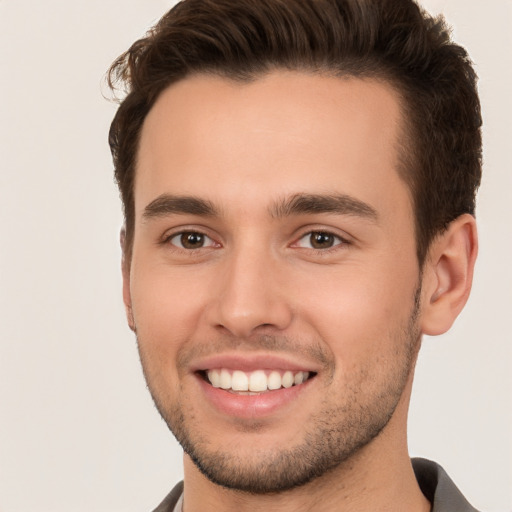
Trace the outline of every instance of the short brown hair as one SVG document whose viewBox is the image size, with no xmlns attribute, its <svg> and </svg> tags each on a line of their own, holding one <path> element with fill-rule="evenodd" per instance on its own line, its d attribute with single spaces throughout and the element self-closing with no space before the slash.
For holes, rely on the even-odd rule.
<svg viewBox="0 0 512 512">
<path fill-rule="evenodd" d="M 121 81 L 127 92 L 111 125 L 109 141 L 124 209 L 126 226 L 125 257 L 130 260 L 134 229 L 134 178 L 139 137 L 144 120 L 160 93 L 171 84 L 193 74 L 209 73 L 239 81 L 251 81 L 274 69 L 302 70 L 339 76 L 372 77 L 383 79 L 393 84 L 402 98 L 406 126 L 399 173 L 410 189 L 414 205 L 418 262 L 422 265 L 432 239 L 462 213 L 474 214 L 476 193 L 481 177 L 481 117 L 474 70 L 465 50 L 451 41 L 448 29 L 442 17 L 432 18 L 411 0 L 184 0 L 171 9 L 143 38 L 137 41 L 113 63 L 107 76 L 112 89 Z"/>
</svg>

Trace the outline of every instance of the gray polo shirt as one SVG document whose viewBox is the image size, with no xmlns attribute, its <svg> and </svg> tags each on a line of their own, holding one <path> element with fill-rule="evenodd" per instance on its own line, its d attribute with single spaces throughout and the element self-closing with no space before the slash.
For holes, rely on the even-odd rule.
<svg viewBox="0 0 512 512">
<path fill-rule="evenodd" d="M 431 512 L 479 512 L 475 508 L 471 506 L 441 466 L 431 461 L 420 458 L 413 458 L 412 462 L 415 474 L 419 485 L 423 493 L 432 505 Z M 179 482 L 164 500 L 153 512 L 181 512 L 183 489 L 183 482 Z"/>
</svg>

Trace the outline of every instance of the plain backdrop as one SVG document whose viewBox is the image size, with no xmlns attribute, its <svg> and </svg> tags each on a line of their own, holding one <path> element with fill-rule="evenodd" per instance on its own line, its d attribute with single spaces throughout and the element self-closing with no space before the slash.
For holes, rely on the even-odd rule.
<svg viewBox="0 0 512 512">
<path fill-rule="evenodd" d="M 150 511 L 181 477 L 181 450 L 154 409 L 142 377 L 133 336 L 125 324 L 120 289 L 118 233 L 122 220 L 106 135 L 116 106 L 102 97 L 102 78 L 111 61 L 149 28 L 174 2 L 163 0 L 0 0 L 0 512 L 123 512 Z M 512 344 L 511 333 L 512 311 L 512 139 L 512 0 L 424 0 L 423 5 L 432 12 L 443 12 L 454 27 L 454 38 L 468 49 L 479 73 L 484 119 L 485 165 L 478 210 L 481 247 L 471 300 L 449 335 L 425 339 L 418 366 L 410 414 L 410 453 L 438 460 L 474 505 L 485 511 L 512 511 L 512 462 Z"/>
</svg>

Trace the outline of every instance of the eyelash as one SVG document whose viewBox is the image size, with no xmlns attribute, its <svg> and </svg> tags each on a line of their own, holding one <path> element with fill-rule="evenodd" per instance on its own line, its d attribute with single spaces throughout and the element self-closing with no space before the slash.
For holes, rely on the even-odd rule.
<svg viewBox="0 0 512 512">
<path fill-rule="evenodd" d="M 179 250 L 183 250 L 189 252 L 194 252 L 195 250 L 208 248 L 213 247 L 216 245 L 221 246 L 205 233 L 200 231 L 189 229 L 191 230 L 185 230 L 173 233 L 165 237 L 162 241 L 162 245 L 170 245 L 174 249 Z M 183 244 L 180 246 L 172 242 L 172 240 L 177 238 L 181 238 L 187 235 L 196 235 L 205 239 L 207 239 L 212 243 L 195 248 L 189 248 L 183 247 Z"/>
<path fill-rule="evenodd" d="M 290 246 L 303 249 L 321 255 L 327 255 L 334 251 L 344 248 L 351 244 L 348 240 L 339 235 L 333 233 L 327 230 L 318 229 L 305 232 Z M 165 237 L 162 241 L 162 245 L 170 246 L 173 250 L 184 251 L 191 253 L 197 252 L 200 249 L 206 249 L 220 247 L 222 246 L 208 235 L 202 231 L 190 229 L 172 233 Z M 302 240 L 307 238 L 311 239 L 314 235 L 320 235 L 326 237 L 332 237 L 333 241 L 333 245 L 325 248 L 305 247 L 299 245 Z M 205 239 L 209 240 L 208 245 L 204 245 L 194 248 L 188 248 L 183 246 L 183 240 L 180 241 L 181 246 L 176 243 L 172 243 L 173 239 L 182 238 L 191 235 L 196 235 Z"/>
<path fill-rule="evenodd" d="M 333 241 L 333 245 L 329 247 L 324 248 L 306 247 L 301 247 L 310 251 L 314 251 L 319 254 L 327 254 L 333 251 L 339 250 L 342 248 L 339 246 L 345 246 L 350 245 L 350 242 L 341 236 L 333 233 L 327 230 L 319 229 L 317 230 L 311 230 L 305 233 L 294 242 L 293 246 L 298 246 L 300 241 L 307 238 L 311 241 L 311 238 L 315 235 L 321 235 L 327 237 L 332 237 Z"/>
</svg>

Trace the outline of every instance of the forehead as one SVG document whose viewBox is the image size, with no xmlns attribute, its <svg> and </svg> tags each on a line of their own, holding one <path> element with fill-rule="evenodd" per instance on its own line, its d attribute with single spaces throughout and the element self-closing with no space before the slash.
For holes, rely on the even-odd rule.
<svg viewBox="0 0 512 512">
<path fill-rule="evenodd" d="M 248 83 L 241 83 L 214 76 L 200 75 L 189 77 L 171 86 L 161 94 L 145 120 L 141 135 L 135 185 L 136 216 L 150 201 L 162 194 L 200 195 L 229 206 L 244 196 L 247 205 L 294 193 L 348 193 L 372 203 L 378 208 L 383 197 L 407 191 L 397 172 L 402 117 L 399 96 L 392 86 L 378 80 L 332 77 L 299 72 L 277 71 Z"/>
</svg>

